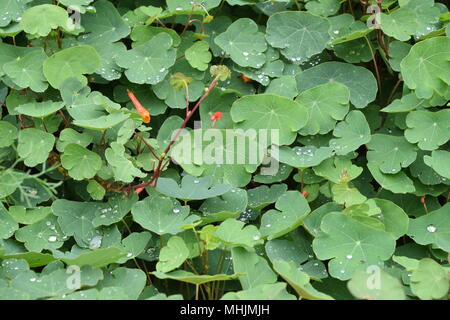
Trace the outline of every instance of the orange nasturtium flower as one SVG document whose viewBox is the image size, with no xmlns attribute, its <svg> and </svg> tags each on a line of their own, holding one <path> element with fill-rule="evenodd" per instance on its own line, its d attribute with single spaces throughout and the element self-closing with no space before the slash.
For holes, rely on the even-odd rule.
<svg viewBox="0 0 450 320">
<path fill-rule="evenodd" d="M 151 119 L 151 117 L 149 113 L 141 104 L 135 96 L 131 91 L 127 89 L 127 92 L 130 99 L 133 103 L 136 109 L 141 116 L 142 120 L 146 123 L 149 123 Z"/>
<path fill-rule="evenodd" d="M 221 119 L 223 115 L 222 114 L 221 112 L 217 112 L 213 114 L 210 119 L 212 122 L 212 127 L 213 129 L 216 122 L 217 121 Z"/>
<path fill-rule="evenodd" d="M 243 74 L 241 74 L 241 76 L 242 80 L 246 83 L 252 82 L 252 79 L 251 79 Z"/>
<path fill-rule="evenodd" d="M 145 188 L 144 187 L 140 187 L 136 189 L 135 190 L 134 192 L 137 194 L 140 194 Z"/>
</svg>

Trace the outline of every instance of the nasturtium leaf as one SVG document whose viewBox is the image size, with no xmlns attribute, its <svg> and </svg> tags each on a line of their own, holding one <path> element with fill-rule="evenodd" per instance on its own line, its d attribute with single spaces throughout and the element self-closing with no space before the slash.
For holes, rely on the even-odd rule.
<svg viewBox="0 0 450 320">
<path fill-rule="evenodd" d="M 337 203 L 347 206 L 351 206 L 355 204 L 359 204 L 364 202 L 368 199 L 360 193 L 358 189 L 350 187 L 347 183 L 339 183 L 341 184 L 336 184 L 331 187 L 331 192 L 333 195 L 333 200 Z"/>
<path fill-rule="evenodd" d="M 319 85 L 331 82 L 338 82 L 347 86 L 350 92 L 350 102 L 358 108 L 363 108 L 365 107 L 376 98 L 377 90 L 378 90 L 376 80 L 373 74 L 365 68 L 346 63 L 338 62 L 325 62 L 304 71 L 296 76 L 299 93 Z"/>
<path fill-rule="evenodd" d="M 441 170 L 438 168 L 442 168 L 440 164 L 442 162 L 437 160 L 436 165 L 433 161 L 433 157 L 430 157 L 430 152 L 422 151 L 418 151 L 418 156 L 415 162 L 410 165 L 410 171 L 412 176 L 418 178 L 421 183 L 425 185 L 436 185 L 447 182 L 449 178 L 445 178 L 445 177 L 438 174 L 436 170 Z M 441 157 L 435 157 L 434 161 L 440 158 Z M 428 165 L 424 161 L 426 157 Z M 439 152 L 442 150 L 432 151 L 441 153 Z M 434 165 L 436 169 L 432 169 Z M 439 171 L 443 174 L 445 172 Z"/>
<path fill-rule="evenodd" d="M 128 51 L 122 55 L 117 57 L 116 61 L 119 66 L 126 69 L 125 74 L 130 82 L 141 84 L 155 84 L 161 82 L 168 73 L 168 68 L 175 64 L 176 50 L 172 48 L 173 41 L 171 37 L 165 33 L 160 33 L 145 43 Z"/>
<path fill-rule="evenodd" d="M 323 16 L 327 16 L 334 15 L 339 9 L 342 3 L 338 0 L 311 0 L 307 2 L 306 1 L 305 7 L 307 11 L 313 14 Z"/>
<path fill-rule="evenodd" d="M 172 236 L 168 241 L 166 245 L 161 249 L 159 257 L 159 261 L 156 266 L 156 270 L 159 272 L 166 273 L 171 271 L 177 268 L 187 259 L 189 255 L 189 251 L 185 243 L 181 237 L 177 236 Z"/>
<path fill-rule="evenodd" d="M 129 268 L 119 267 L 111 272 L 107 272 L 104 279 L 100 281 L 97 287 L 99 289 L 118 288 L 124 291 L 126 299 L 133 300 L 137 300 L 144 288 L 146 283 L 146 275 L 143 271 L 133 268 Z M 105 299 L 109 299 L 109 294 L 105 294 Z M 125 300 L 122 297 L 121 300 Z"/>
<path fill-rule="evenodd" d="M 343 120 L 349 109 L 349 90 L 344 84 L 331 83 L 320 85 L 309 89 L 301 93 L 296 99 L 296 101 L 308 108 L 309 119 L 305 127 L 304 127 L 299 131 L 303 135 L 325 134 L 332 131 L 337 121 Z"/>
<path fill-rule="evenodd" d="M 271 300 L 297 300 L 297 298 L 286 290 L 286 283 L 280 282 L 259 285 L 252 288 L 240 291 L 234 292 L 227 292 L 220 300 L 260 300 L 264 301 Z"/>
<path fill-rule="evenodd" d="M 245 96 L 235 101 L 232 106 L 231 113 L 232 120 L 236 123 L 235 128 L 244 130 L 251 129 L 257 130 L 260 129 L 271 130 L 269 129 L 279 130 L 279 141 L 275 141 L 272 136 L 272 143 L 283 145 L 292 143 L 296 136 L 298 130 L 305 126 L 307 121 L 308 113 L 307 109 L 300 104 L 284 97 L 268 94 L 261 94 L 259 95 Z"/>
<path fill-rule="evenodd" d="M 311 212 L 303 221 L 303 225 L 306 230 L 316 238 L 320 232 L 321 234 L 320 225 L 322 220 L 325 215 L 331 212 L 339 212 L 342 208 L 340 205 L 334 202 L 331 202 L 324 204 Z"/>
<path fill-rule="evenodd" d="M 60 227 L 59 227 L 56 216 L 50 215 L 45 218 L 41 220 L 30 225 L 25 226 L 16 231 L 15 235 L 17 240 L 21 242 L 24 242 L 25 246 L 29 251 L 40 252 L 44 249 L 56 249 L 60 248 L 63 244 L 65 239 Z"/>
<path fill-rule="evenodd" d="M 92 221 L 95 217 L 95 213 L 99 209 L 95 203 L 88 203 L 65 200 L 66 199 L 59 199 L 54 201 L 51 207 L 54 215 L 58 217 L 58 223 L 65 236 L 74 236 L 77 243 L 88 247 L 91 240 L 96 236 L 98 236 L 98 232 L 96 231 Z"/>
<path fill-rule="evenodd" d="M 225 32 L 222 33 L 215 37 L 214 42 L 229 55 L 234 62 L 243 67 L 261 68 L 265 62 L 266 58 L 264 53 L 268 47 L 263 33 L 258 31 L 258 25 L 252 20 L 248 18 L 241 18 L 232 23 Z"/>
<path fill-rule="evenodd" d="M 369 162 L 367 166 L 371 174 L 376 181 L 385 189 L 390 191 L 394 193 L 410 193 L 415 191 L 415 188 L 413 182 L 405 173 L 406 172 L 401 171 L 395 174 L 385 174 L 380 170 L 378 164 Z"/>
<path fill-rule="evenodd" d="M 192 2 L 187 2 L 183 0 L 167 0 L 166 3 L 167 1 L 168 10 L 173 11 L 189 11 L 193 9 L 193 7 L 194 3 L 196 5 L 194 9 L 199 10 L 200 5 L 201 6 L 208 10 L 217 7 L 222 2 L 219 0 L 197 0 L 196 2 L 190 3 Z"/>
<path fill-rule="evenodd" d="M 235 71 L 242 74 L 248 78 L 257 82 L 265 86 L 269 85 L 272 78 L 278 78 L 284 75 L 283 72 L 285 68 L 285 63 L 279 59 L 279 53 L 272 48 L 270 46 L 266 53 L 266 60 L 262 67 L 258 69 L 254 68 L 246 67 L 241 67 L 236 64 L 233 67 Z M 244 90 L 246 91 L 251 90 L 251 87 L 244 88 L 238 88 L 243 86 L 246 82 L 242 83 L 242 80 L 239 86 L 235 81 L 233 84 L 233 77 L 230 82 L 233 86 L 237 86 L 239 91 Z"/>
<path fill-rule="evenodd" d="M 390 56 L 390 60 L 389 60 L 391 68 L 395 71 L 400 72 L 400 64 L 403 59 L 409 52 L 412 46 L 409 43 L 400 41 L 392 41 L 389 45 Z"/>
<path fill-rule="evenodd" d="M 17 171 L 13 170 L 5 170 L 0 172 L 0 198 L 3 198 L 10 195 L 14 193 L 18 187 L 22 184 L 23 180 L 28 176 L 22 172 Z"/>
<path fill-rule="evenodd" d="M 406 112 L 414 110 L 418 108 L 424 107 L 425 108 L 429 107 L 429 101 L 425 99 L 419 99 L 413 92 L 403 96 L 401 99 L 397 99 L 395 100 L 390 104 L 386 107 L 381 110 L 381 111 L 391 113 Z"/>
<path fill-rule="evenodd" d="M 174 235 L 183 231 L 183 227 L 194 223 L 200 218 L 195 215 L 189 215 L 190 210 L 188 206 L 181 206 L 169 198 L 164 196 L 160 196 L 156 195 L 147 197 L 143 200 L 136 203 L 132 208 L 133 219 L 144 228 L 160 235 L 165 234 L 170 234 Z"/>
<path fill-rule="evenodd" d="M 264 173 L 265 172 L 260 172 L 253 176 L 253 181 L 260 183 L 263 183 L 268 184 L 280 182 L 284 180 L 288 177 L 289 177 L 293 169 L 292 167 L 285 164 L 280 164 L 277 171 L 273 175 L 272 173 L 268 174 Z"/>
<path fill-rule="evenodd" d="M 450 109 L 445 109 L 436 112 L 422 111 L 414 111 L 407 114 L 406 121 L 407 128 L 405 131 L 405 139 L 412 143 L 418 143 L 418 147 L 423 150 L 435 150 L 441 145 L 446 143 L 450 138 Z"/>
<path fill-rule="evenodd" d="M 266 39 L 271 46 L 281 49 L 281 53 L 288 59 L 295 62 L 304 62 L 312 56 L 322 52 L 325 48 L 330 39 L 329 31 L 330 25 L 327 19 L 316 16 L 306 12 L 282 12 L 276 13 L 270 16 L 267 22 Z"/>
<path fill-rule="evenodd" d="M 116 62 L 116 57 L 123 55 L 127 51 L 126 47 L 122 42 L 110 43 L 103 43 L 90 43 L 97 51 L 100 56 L 101 60 L 101 64 L 95 72 L 105 79 L 110 81 L 119 79 L 122 74 L 122 68 L 119 67 Z"/>
<path fill-rule="evenodd" d="M 373 134 L 367 146 L 369 150 L 367 154 L 367 160 L 374 163 L 378 164 L 381 171 L 386 174 L 394 174 L 398 172 L 403 168 L 407 167 L 416 160 L 417 155 L 415 146 L 411 144 L 402 136 L 397 136 L 382 134 Z"/>
<path fill-rule="evenodd" d="M 418 98 L 431 98 L 434 94 L 443 95 L 450 83 L 450 75 L 446 72 L 450 59 L 450 38 L 446 37 L 435 37 L 417 43 L 413 46 L 407 56 L 402 60 L 400 65 L 401 69 L 401 73 L 405 83 L 410 89 L 414 89 Z"/>
<path fill-rule="evenodd" d="M 235 279 L 239 274 L 219 274 L 211 275 L 203 274 L 199 275 L 194 273 L 183 270 L 178 270 L 168 273 L 164 273 L 156 271 L 156 272 L 151 273 L 160 279 L 170 279 L 198 285 L 214 281 L 223 281 Z"/>
<path fill-rule="evenodd" d="M 24 12 L 28 3 L 33 0 L 5 0 L 0 2 L 0 27 L 4 27 L 8 26 L 11 22 L 16 21 L 20 21 L 22 13 Z"/>
<path fill-rule="evenodd" d="M 417 28 L 417 16 L 415 11 L 408 8 L 400 8 L 388 14 L 380 13 L 380 25 L 383 32 L 389 36 L 393 37 L 398 40 L 405 41 L 409 40 L 411 36 L 416 32 Z"/>
<path fill-rule="evenodd" d="M 98 53 L 92 46 L 84 45 L 72 47 L 60 51 L 54 54 L 45 60 L 43 64 L 43 73 L 52 87 L 59 89 L 64 82 L 66 80 L 73 77 L 80 81 L 83 84 L 87 84 L 87 79 L 82 75 L 94 73 L 99 68 L 101 61 L 101 59 Z"/>
<path fill-rule="evenodd" d="M 411 273 L 411 282 L 410 286 L 413 293 L 423 300 L 440 299 L 447 295 L 449 290 L 450 280 L 448 273 L 439 263 L 429 258 L 425 258 L 419 261 L 418 268 Z"/>
<path fill-rule="evenodd" d="M 19 223 L 24 225 L 33 224 L 43 219 L 52 213 L 51 207 L 42 207 L 30 208 L 26 208 L 22 206 L 10 206 L 9 209 L 9 213 L 15 221 Z"/>
<path fill-rule="evenodd" d="M 0 71 L 0 75 L 4 76 L 3 66 L 7 63 L 11 62 L 18 61 L 28 54 L 35 51 L 40 51 L 42 50 L 38 48 L 24 47 L 16 46 L 1 42 L 0 45 L 0 50 L 2 54 L 0 57 L 0 67 L 2 67 Z"/>
<path fill-rule="evenodd" d="M 273 209 L 268 211 L 262 215 L 260 231 L 262 236 L 270 240 L 277 238 L 295 229 L 300 226 L 303 220 L 310 211 L 310 208 L 307 201 L 301 193 L 297 191 L 287 191 L 286 193 L 279 197 L 275 204 L 277 210 Z"/>
<path fill-rule="evenodd" d="M 333 134 L 338 139 L 330 139 L 330 146 L 335 150 L 336 154 L 341 155 L 345 155 L 352 151 L 356 150 L 362 145 L 371 141 L 370 128 L 366 119 L 363 113 L 357 110 L 349 112 L 344 121 L 339 122 L 334 129 Z"/>
<path fill-rule="evenodd" d="M 14 143 L 18 136 L 18 130 L 15 126 L 8 122 L 4 121 L 0 121 L 0 148 L 8 147 L 9 146 Z"/>
<path fill-rule="evenodd" d="M 118 142 L 112 142 L 110 148 L 106 149 L 105 154 L 107 160 L 113 171 L 114 175 L 116 179 L 125 182 L 132 182 L 135 177 L 145 177 L 145 174 L 133 165 L 133 163 L 129 160 L 129 156 L 126 155 L 124 146 L 117 143 Z"/>
<path fill-rule="evenodd" d="M 336 158 L 327 159 L 317 166 L 313 167 L 313 170 L 315 174 L 325 178 L 328 180 L 337 184 L 341 183 L 345 183 L 354 179 L 358 177 L 362 173 L 363 169 L 359 167 L 352 164 L 351 160 L 338 157 L 334 157 Z"/>
<path fill-rule="evenodd" d="M 239 280 L 243 289 L 245 290 L 254 288 L 260 285 L 276 283 L 277 275 L 273 272 L 268 263 L 267 260 L 257 254 L 257 253 L 248 251 L 241 247 L 234 247 L 231 249 L 234 272 L 244 274 L 246 275 L 239 276 Z"/>
<path fill-rule="evenodd" d="M 28 251 L 28 252 L 6 254 L 1 257 L 4 259 L 21 259 L 26 260 L 30 267 L 39 267 L 44 266 L 56 260 L 51 254 L 45 253 L 40 253 Z"/>
<path fill-rule="evenodd" d="M 409 225 L 409 221 L 408 216 L 402 208 L 394 203 L 388 200 L 382 199 L 373 199 L 376 205 L 381 211 L 379 214 L 374 216 L 378 218 L 383 222 L 386 231 L 391 233 L 397 239 L 406 234 L 408 230 Z"/>
<path fill-rule="evenodd" d="M 3 205 L 4 204 L 0 204 L 0 239 L 6 239 L 10 238 L 19 227 L 19 226 L 16 220 L 11 216 Z"/>
<path fill-rule="evenodd" d="M 70 274 L 67 274 L 65 269 L 61 267 L 60 262 L 53 262 L 44 269 L 42 273 L 38 274 L 33 271 L 29 270 L 20 273 L 15 278 L 11 280 L 10 286 L 20 291 L 26 292 L 31 297 L 28 299 L 36 299 L 45 298 L 50 299 L 71 293 L 77 289 L 78 285 L 67 285 L 71 281 L 67 281 Z M 95 285 L 102 276 L 101 271 L 84 268 L 80 270 L 80 275 L 79 282 L 80 286 Z"/>
<path fill-rule="evenodd" d="M 205 41 L 199 41 L 195 42 L 190 48 L 186 49 L 185 54 L 186 58 L 191 66 L 201 71 L 205 71 L 208 67 L 209 63 L 212 58 L 212 56 L 209 50 L 209 44 Z"/>
<path fill-rule="evenodd" d="M 423 245 L 432 244 L 450 253 L 450 226 L 448 223 L 450 215 L 450 204 L 447 204 L 440 208 L 418 218 L 410 220 L 408 235 L 417 243 Z"/>
<path fill-rule="evenodd" d="M 358 299 L 373 300 L 405 300 L 406 296 L 401 282 L 395 277 L 383 270 L 376 270 L 374 267 L 373 271 L 364 271 L 360 270 L 355 272 L 347 285 L 351 293 Z"/>
<path fill-rule="evenodd" d="M 234 219 L 227 219 L 219 225 L 214 234 L 219 239 L 225 244 L 234 246 L 253 247 L 256 245 L 264 243 L 257 228 L 253 225 L 245 226 L 245 223 Z"/>
<path fill-rule="evenodd" d="M 368 28 L 367 24 L 361 21 L 355 21 L 353 16 L 348 13 L 343 14 L 327 18 L 332 26 L 329 31 L 332 41 L 328 44 L 335 45 L 340 44 L 352 41 L 357 39 L 361 39 L 374 30 L 374 28 Z"/>
<path fill-rule="evenodd" d="M 134 48 L 141 45 L 145 43 L 156 36 L 162 33 L 165 33 L 171 37 L 173 41 L 173 47 L 177 47 L 181 44 L 181 39 L 177 32 L 171 29 L 161 27 L 147 26 L 136 26 L 132 31 L 130 36 L 133 41 L 132 46 Z"/>
<path fill-rule="evenodd" d="M 269 259 L 273 262 L 277 260 L 288 261 L 294 262 L 298 265 L 308 260 L 308 256 L 311 251 L 310 247 L 310 243 L 305 239 L 305 241 L 297 241 L 297 239 L 290 240 L 280 239 L 276 239 L 265 242 L 265 251 Z"/>
<path fill-rule="evenodd" d="M 208 176 L 213 179 L 215 183 L 224 184 L 228 184 L 232 187 L 241 187 L 247 185 L 251 178 L 251 174 L 257 170 L 258 165 L 262 163 L 266 150 L 267 139 L 271 137 L 269 131 L 269 135 L 258 140 L 254 131 L 213 129 L 203 130 L 198 129 L 185 132 L 180 136 L 178 141 L 172 149 L 171 156 L 187 173 L 197 176 Z"/>
<path fill-rule="evenodd" d="M 296 292 L 303 298 L 310 300 L 335 300 L 330 296 L 322 293 L 318 291 L 311 286 L 310 282 L 310 278 L 306 272 L 299 270 L 298 266 L 292 261 L 288 262 L 279 260 L 275 260 L 273 263 L 274 270 L 293 287 Z"/>
<path fill-rule="evenodd" d="M 376 265 L 390 258 L 394 252 L 395 246 L 395 239 L 390 233 L 367 226 L 341 213 L 333 212 L 324 216 L 322 220 L 321 227 L 322 232 L 313 240 L 313 249 L 318 258 L 322 260 L 332 259 L 329 263 L 329 272 L 332 276 L 341 280 L 346 280 L 351 278 L 355 271 L 364 270 L 371 265 Z"/>
<path fill-rule="evenodd" d="M 186 88 L 184 85 L 180 88 L 172 85 L 169 81 L 163 81 L 153 86 L 153 90 L 156 96 L 160 99 L 164 100 L 165 104 L 171 108 L 186 109 Z M 204 85 L 202 81 L 194 80 L 188 84 L 189 101 L 196 101 L 203 94 L 204 90 Z M 174 76 L 172 74 L 171 80 Z"/>
<path fill-rule="evenodd" d="M 24 162 L 28 167 L 33 167 L 41 163 L 45 162 L 50 152 L 53 148 L 55 142 L 55 138 L 52 134 L 33 128 L 30 128 L 19 131 L 17 153 L 18 151 L 19 156 L 25 159 Z"/>
<path fill-rule="evenodd" d="M 29 103 L 21 105 L 15 109 L 18 113 L 33 117 L 43 118 L 50 115 L 63 108 L 65 104 L 61 101 L 57 102 L 50 101 L 38 102 L 36 101 Z"/>
<path fill-rule="evenodd" d="M 82 16 L 82 24 L 85 30 L 89 34 L 81 36 L 82 40 L 88 43 L 115 42 L 127 36 L 130 32 L 130 27 L 126 25 L 115 7 L 111 2 L 104 0 L 99 0 L 94 3 L 95 13 L 88 13 Z"/>
<path fill-rule="evenodd" d="M 64 148 L 64 152 L 61 157 L 61 163 L 64 168 L 68 170 L 69 175 L 76 180 L 89 179 L 95 176 L 95 175 L 100 169 L 102 165 L 102 161 L 100 156 L 96 153 L 89 150 L 77 144 L 69 144 Z"/>
<path fill-rule="evenodd" d="M 248 207 L 255 209 L 260 210 L 264 208 L 272 203 L 276 202 L 287 190 L 287 186 L 284 184 L 274 184 L 270 186 L 264 185 L 248 190 Z"/>
<path fill-rule="evenodd" d="M 271 81 L 264 94 L 272 94 L 286 97 L 292 99 L 298 95 L 296 80 L 293 75 L 284 75 Z M 303 104 L 307 107 L 309 105 Z"/>
<path fill-rule="evenodd" d="M 217 221 L 223 221 L 229 218 L 236 218 L 240 213 L 246 209 L 248 200 L 247 193 L 245 190 L 236 188 L 234 188 L 229 191 L 223 194 L 216 197 L 206 199 L 202 204 L 199 209 L 202 213 L 202 220 L 209 223 Z"/>
<path fill-rule="evenodd" d="M 319 165 L 323 161 L 328 158 L 332 157 L 333 151 L 331 147 L 325 147 L 317 148 L 313 146 L 297 147 L 292 148 L 284 146 L 278 149 L 275 145 L 271 150 L 271 155 L 276 159 L 281 162 L 293 167 L 298 168 L 302 168 L 313 167 Z"/>
<path fill-rule="evenodd" d="M 42 49 L 30 52 L 21 58 L 17 60 L 9 62 L 3 65 L 3 70 L 8 77 L 17 85 L 22 88 L 29 88 L 36 92 L 43 92 L 48 88 L 48 84 L 42 70 L 44 61 L 48 58 Z"/>
<path fill-rule="evenodd" d="M 440 10 L 437 3 L 433 0 L 400 0 L 399 4 L 401 8 L 408 8 L 414 10 L 417 15 L 417 19 L 416 21 L 417 25 L 416 29 L 415 36 L 418 37 L 428 34 L 433 31 L 437 24 L 439 20 Z"/>
<path fill-rule="evenodd" d="M 81 7 L 80 8 L 80 10 L 83 10 L 82 6 L 87 6 L 93 2 L 95 0 L 60 0 L 59 2 L 68 7 L 73 6 Z M 82 13 L 85 13 L 83 12 L 79 11 Z"/>
<path fill-rule="evenodd" d="M 334 45 L 333 49 L 336 55 L 337 56 L 342 59 L 349 63 L 354 63 L 367 62 L 372 60 L 372 54 L 365 38 L 360 38 L 354 40 Z"/>
<path fill-rule="evenodd" d="M 202 177 L 198 178 L 187 174 L 182 180 L 180 186 L 175 180 L 168 178 L 159 178 L 156 188 L 160 193 L 176 198 L 184 200 L 198 200 L 210 198 L 221 195 L 227 192 L 231 189 L 230 185 L 224 184 L 216 184 L 211 177 Z"/>
<path fill-rule="evenodd" d="M 424 162 L 441 176 L 450 179 L 450 166 L 449 168 L 450 160 L 450 152 L 443 150 L 436 150 L 432 152 L 431 156 L 424 156 Z"/>
<path fill-rule="evenodd" d="M 96 209 L 94 213 L 95 217 L 92 221 L 94 227 L 103 226 L 101 225 L 107 226 L 111 225 L 120 221 L 131 211 L 131 207 L 138 201 L 137 196 L 133 194 L 134 195 L 128 196 L 121 195 L 119 196 L 110 197 L 107 202 L 99 203 L 96 205 L 94 204 Z"/>
<path fill-rule="evenodd" d="M 55 29 L 60 27 L 65 28 L 70 25 L 70 22 L 67 11 L 60 7 L 55 5 L 49 4 L 44 4 L 42 5 L 34 6 L 27 9 L 23 14 L 20 23 L 25 32 L 35 35 L 43 37 L 48 35 L 52 29 Z"/>
<path fill-rule="evenodd" d="M 59 152 L 63 152 L 65 147 L 69 144 L 77 144 L 83 147 L 87 147 L 92 141 L 93 137 L 88 133 L 84 132 L 80 133 L 71 128 L 65 128 L 67 129 L 63 129 L 60 133 L 59 138 L 56 144 L 56 147 Z"/>
</svg>

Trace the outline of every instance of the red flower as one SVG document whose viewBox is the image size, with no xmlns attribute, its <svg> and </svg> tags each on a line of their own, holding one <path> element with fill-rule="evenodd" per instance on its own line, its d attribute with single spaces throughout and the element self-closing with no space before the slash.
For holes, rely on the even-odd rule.
<svg viewBox="0 0 450 320">
<path fill-rule="evenodd" d="M 216 122 L 217 121 L 221 119 L 223 115 L 222 114 L 221 112 L 217 112 L 213 114 L 210 119 L 212 122 L 212 127 L 213 129 Z"/>
<path fill-rule="evenodd" d="M 252 82 L 252 79 L 251 79 L 243 74 L 241 76 L 242 80 L 246 83 Z"/>
<path fill-rule="evenodd" d="M 213 114 L 210 119 L 212 121 L 216 121 L 221 119 L 222 117 L 223 116 L 221 112 L 217 112 Z"/>
<path fill-rule="evenodd" d="M 131 91 L 127 89 L 127 92 L 130 99 L 133 103 L 136 109 L 141 116 L 142 120 L 146 123 L 149 123 L 151 119 L 151 117 L 149 113 L 141 104 L 135 96 Z"/>
<path fill-rule="evenodd" d="M 137 194 L 139 194 L 146 188 L 141 187 L 138 188 L 134 190 L 136 191 L 133 191 Z"/>
<path fill-rule="evenodd" d="M 301 192 L 304 197 L 307 198 L 309 194 L 308 191 L 305 190 Z"/>
</svg>

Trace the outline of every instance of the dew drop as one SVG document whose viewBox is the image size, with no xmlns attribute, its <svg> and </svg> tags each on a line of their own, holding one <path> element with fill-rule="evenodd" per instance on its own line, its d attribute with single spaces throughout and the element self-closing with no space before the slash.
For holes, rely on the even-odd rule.
<svg viewBox="0 0 450 320">
<path fill-rule="evenodd" d="M 352 259 L 354 257 L 350 254 L 349 254 L 345 257 L 348 259 Z"/>
<path fill-rule="evenodd" d="M 96 236 L 90 241 L 89 246 L 89 248 L 92 249 L 96 249 L 100 248 L 102 241 L 102 237 L 100 236 Z"/>
<path fill-rule="evenodd" d="M 173 213 L 179 213 L 180 211 L 180 209 L 176 208 L 174 208 L 173 211 Z"/>
<path fill-rule="evenodd" d="M 57 241 L 57 237 L 55 236 L 50 236 L 48 239 L 49 242 L 56 242 Z"/>
<path fill-rule="evenodd" d="M 433 225 L 428 225 L 426 229 L 427 229 L 427 231 L 432 233 L 436 232 L 437 228 Z"/>
</svg>

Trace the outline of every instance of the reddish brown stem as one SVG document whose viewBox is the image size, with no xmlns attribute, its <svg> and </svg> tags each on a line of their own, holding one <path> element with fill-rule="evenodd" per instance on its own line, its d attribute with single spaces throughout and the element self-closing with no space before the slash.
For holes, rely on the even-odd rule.
<svg viewBox="0 0 450 320">
<path fill-rule="evenodd" d="M 137 133 L 134 134 L 147 146 L 147 147 L 155 158 L 159 161 L 160 159 L 157 154 L 156 154 L 151 146 L 146 142 L 144 138 Z"/>
<path fill-rule="evenodd" d="M 170 157 L 166 160 L 166 157 L 174 144 L 177 140 L 182 131 L 186 126 L 189 121 L 198 109 L 201 104 L 218 83 L 218 79 L 216 76 L 213 80 L 207 90 L 203 95 L 197 102 L 190 112 L 186 116 L 183 122 L 180 126 L 172 139 L 165 149 L 163 153 L 159 159 L 157 167 L 154 169 L 153 176 L 146 182 L 136 185 L 127 187 L 122 190 L 126 193 L 131 189 L 144 188 L 148 186 L 156 186 L 157 181 L 160 175 L 164 169 L 170 161 Z M 165 160 L 168 162 L 164 162 Z"/>
</svg>

